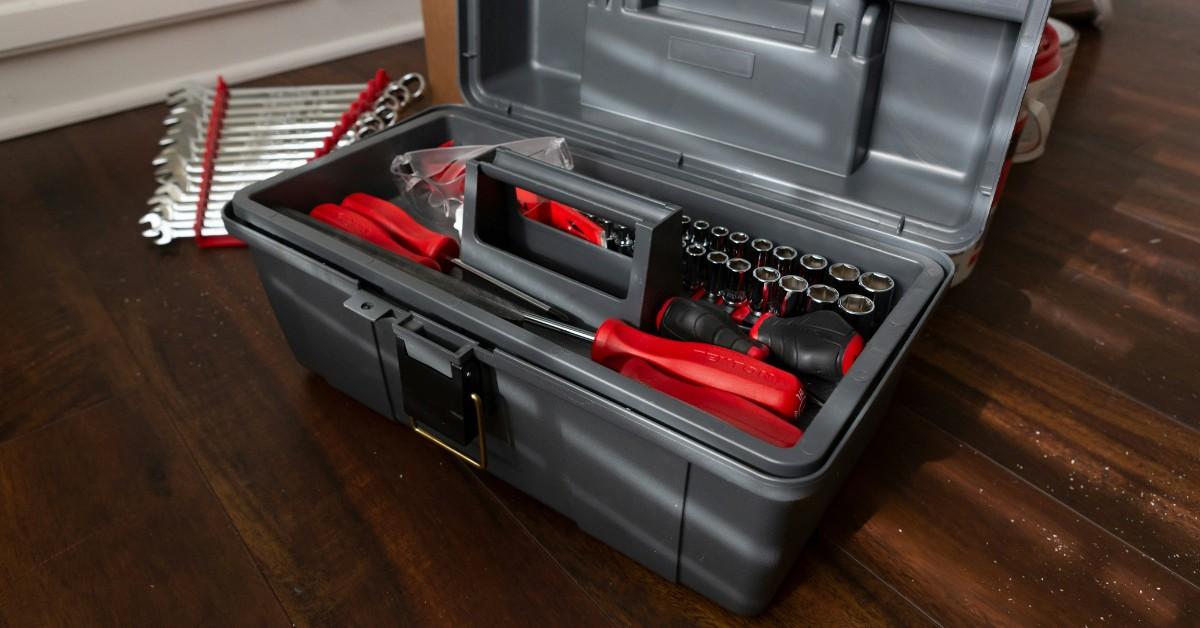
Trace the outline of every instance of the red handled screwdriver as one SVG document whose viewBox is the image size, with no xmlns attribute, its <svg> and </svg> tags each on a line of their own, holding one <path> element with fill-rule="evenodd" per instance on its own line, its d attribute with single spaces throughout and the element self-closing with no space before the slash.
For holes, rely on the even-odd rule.
<svg viewBox="0 0 1200 628">
<path fill-rule="evenodd" d="M 335 204 L 325 203 L 314 208 L 309 214 L 314 218 L 379 246 L 389 251 L 435 270 L 441 270 L 440 265 L 434 260 L 414 252 L 396 242 L 374 221 Z"/>
<path fill-rule="evenodd" d="M 639 358 L 627 356 L 608 360 L 604 365 L 632 379 L 712 414 L 739 429 L 777 447 L 792 447 L 802 436 L 801 429 L 780 418 L 768 410 L 748 400 L 728 392 L 690 383 L 665 373 L 646 361 Z"/>
<path fill-rule="evenodd" d="M 675 377 L 697 385 L 726 392 L 759 404 L 788 419 L 796 419 L 804 408 L 805 392 L 802 383 L 791 373 L 733 350 L 699 342 L 685 342 L 659 337 L 639 330 L 617 319 L 608 319 L 594 333 L 551 319 L 523 312 L 525 320 L 591 342 L 591 359 L 602 364 L 623 357 L 638 358 Z"/>
<path fill-rule="evenodd" d="M 413 251 L 438 261 L 449 261 L 459 255 L 459 243 L 452 238 L 424 227 L 398 206 L 383 199 L 364 193 L 352 193 L 343 199 L 341 206 L 375 221 L 402 245 Z"/>
<path fill-rule="evenodd" d="M 364 193 L 353 193 L 343 198 L 342 207 L 375 223 L 400 245 L 429 258 L 441 265 L 441 270 L 445 270 L 448 264 L 452 264 L 484 280 L 548 314 L 557 314 L 556 310 L 547 303 L 468 264 L 459 259 L 459 243 L 452 238 L 424 227 L 401 208 L 390 202 Z"/>
</svg>

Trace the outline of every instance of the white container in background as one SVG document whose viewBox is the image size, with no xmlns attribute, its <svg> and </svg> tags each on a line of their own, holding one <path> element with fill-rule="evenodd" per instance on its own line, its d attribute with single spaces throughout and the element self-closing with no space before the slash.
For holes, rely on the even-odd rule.
<svg viewBox="0 0 1200 628">
<path fill-rule="evenodd" d="M 1077 46 L 1078 34 L 1074 28 L 1059 20 L 1050 17 L 1048 24 L 1057 36 L 1059 49 L 1057 57 L 1047 56 L 1043 62 L 1040 53 L 1024 97 L 1024 105 L 1029 114 L 1027 123 L 1020 137 L 1013 159 L 1013 163 L 1022 163 L 1034 160 L 1043 154 L 1053 121 Z M 1052 71 L 1038 77 L 1041 62 L 1043 70 L 1053 67 Z"/>
</svg>

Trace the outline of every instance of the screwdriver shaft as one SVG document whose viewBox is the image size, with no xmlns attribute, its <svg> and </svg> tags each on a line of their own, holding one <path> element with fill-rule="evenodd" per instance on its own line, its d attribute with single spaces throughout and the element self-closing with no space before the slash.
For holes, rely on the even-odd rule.
<svg viewBox="0 0 1200 628">
<path fill-rule="evenodd" d="M 580 339 L 590 343 L 595 341 L 595 335 L 583 329 L 569 325 L 553 319 L 526 312 L 522 312 L 523 317 L 528 321 L 544 327 L 549 328 Z"/>
</svg>

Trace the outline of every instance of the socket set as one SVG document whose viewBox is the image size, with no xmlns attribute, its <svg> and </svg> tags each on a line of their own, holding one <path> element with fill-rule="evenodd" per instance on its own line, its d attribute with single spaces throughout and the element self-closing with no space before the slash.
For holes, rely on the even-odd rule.
<svg viewBox="0 0 1200 628">
<path fill-rule="evenodd" d="M 710 223 L 706 220 L 684 215 L 682 278 L 684 292 L 725 307 L 733 318 L 745 324 L 752 324 L 766 315 L 788 318 L 808 313 L 827 310 L 837 312 L 861 334 L 869 337 L 884 320 L 896 301 L 897 289 L 895 279 L 881 272 L 863 271 L 856 265 L 846 262 L 831 263 L 830 258 L 815 252 L 802 253 L 797 248 Z"/>
<path fill-rule="evenodd" d="M 389 128 L 402 118 L 403 111 L 423 94 L 426 80 L 419 74 L 409 74 L 394 82 L 381 69 L 367 85 L 345 84 L 258 88 L 228 88 L 220 78 L 214 88 L 191 83 L 167 95 L 169 109 L 160 151 L 153 161 L 157 186 L 147 203 L 151 209 L 139 219 L 143 236 L 162 246 L 180 238 L 194 238 L 200 247 L 241 245 L 228 236 L 219 211 L 241 188 L 299 166 L 334 149 Z"/>
</svg>

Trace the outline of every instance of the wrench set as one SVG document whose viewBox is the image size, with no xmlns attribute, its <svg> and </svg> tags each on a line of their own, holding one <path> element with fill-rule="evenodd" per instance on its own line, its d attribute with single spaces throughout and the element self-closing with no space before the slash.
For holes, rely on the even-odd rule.
<svg viewBox="0 0 1200 628">
<path fill-rule="evenodd" d="M 163 246 L 179 238 L 195 238 L 200 247 L 241 245 L 227 235 L 219 210 L 242 188 L 266 179 L 396 124 L 411 103 L 423 96 L 426 79 L 414 72 L 392 82 L 381 69 L 367 85 L 343 84 L 256 88 L 228 88 L 220 78 L 214 88 L 191 83 L 167 95 L 168 115 L 163 121 L 166 131 L 159 143 L 162 149 L 153 161 L 157 187 L 147 202 L 151 210 L 141 217 L 142 235 Z"/>
<path fill-rule="evenodd" d="M 897 284 L 890 276 L 879 272 L 862 272 L 856 265 L 845 262 L 830 263 L 828 258 L 816 252 L 801 253 L 794 247 L 776 243 L 764 238 L 753 238 L 748 234 L 685 215 L 683 245 L 683 289 L 693 295 L 724 306 L 735 320 L 750 324 L 767 315 L 783 318 L 824 310 L 835 311 L 864 336 L 869 336 L 883 322 L 895 301 Z"/>
</svg>

